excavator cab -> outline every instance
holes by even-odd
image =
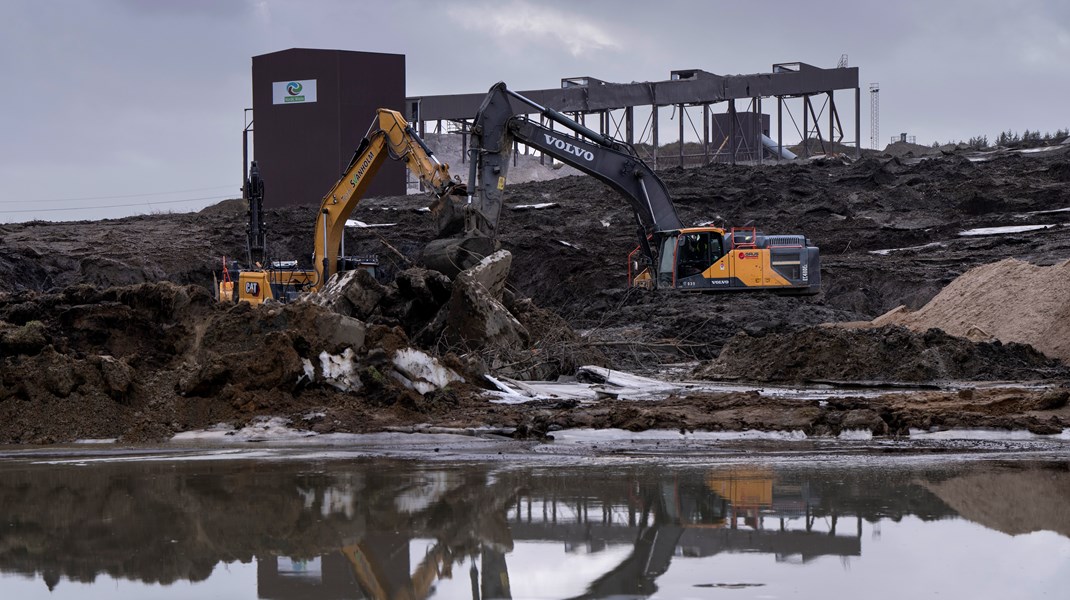
[[[631,287],[709,291],[714,290],[737,291],[769,290],[791,295],[814,295],[820,290],[820,273],[818,249],[800,235],[765,235],[752,228],[726,230],[714,227],[698,227],[661,232],[657,245],[657,269],[642,268],[636,256],[641,256],[640,247],[636,248],[629,257],[629,283]]]

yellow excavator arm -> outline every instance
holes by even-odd
[[[315,226],[313,271],[307,271],[294,268],[265,268],[257,264],[255,269],[240,272],[234,282],[224,268],[223,281],[218,282],[219,299],[229,301],[247,301],[256,306],[268,299],[284,301],[302,291],[318,291],[338,268],[338,261],[346,221],[363,196],[386,158],[402,160],[427,188],[440,198],[452,194],[464,194],[465,186],[451,179],[447,165],[439,162],[431,150],[399,112],[381,108],[344,173],[323,198]],[[259,184],[256,188],[262,195],[263,185]],[[259,182],[258,175],[253,180]]]
[[[318,290],[335,271],[346,221],[363,196],[368,186],[387,157],[402,161],[438,198],[453,193],[460,184],[451,179],[447,165],[440,162],[399,112],[380,108],[376,118],[343,175],[322,200],[315,231],[314,268],[317,274],[311,289]]]

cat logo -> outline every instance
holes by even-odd
[[[245,294],[254,297],[258,297],[260,293],[260,287],[258,282],[246,282],[245,287]]]

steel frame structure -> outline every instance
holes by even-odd
[[[749,100],[744,112],[750,112],[762,123],[762,99],[776,98],[777,107],[776,152],[768,152],[779,162],[784,146],[785,113],[803,142],[803,156],[809,156],[815,149],[822,153],[836,152],[837,145],[853,145],[855,157],[861,156],[859,69],[855,67],[820,68],[800,62],[774,64],[770,73],[722,76],[697,69],[671,71],[669,80],[652,82],[612,83],[592,77],[562,78],[560,88],[520,91],[523,95],[543,105],[571,115],[582,124],[597,118],[597,132],[625,140],[647,154],[655,168],[747,160],[761,163],[767,159],[761,138],[743,139],[737,100]],[[435,131],[442,131],[442,121],[452,121],[463,125],[475,115],[485,93],[415,96],[406,98],[407,116],[421,134],[426,134],[428,123],[435,123]],[[660,152],[663,142],[659,125],[662,108],[672,108],[676,117],[678,149],[673,157]],[[837,107],[835,91],[854,90],[854,140],[844,142],[844,130]],[[711,147],[713,106],[725,103],[729,121],[729,130],[718,148]],[[702,148],[698,154],[685,152],[685,125],[689,125]],[[640,124],[636,119],[636,108],[649,110],[649,116]],[[790,103],[800,100],[801,117],[797,120]],[[530,108],[516,103],[517,114],[529,114]],[[701,111],[701,134],[693,114],[696,109]]]

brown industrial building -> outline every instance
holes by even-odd
[[[264,203],[266,207],[318,203],[344,171],[380,107],[402,111],[405,105],[405,56],[397,54],[295,48],[252,57],[254,156],[265,184]],[[405,194],[405,171],[402,163],[387,161],[367,191],[369,196],[400,195]]]

